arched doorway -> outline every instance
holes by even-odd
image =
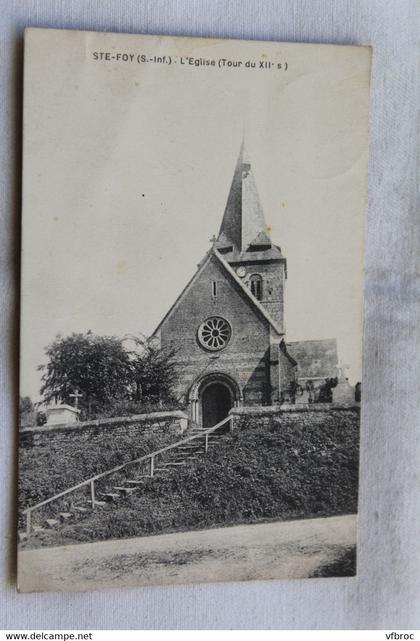
[[[198,378],[191,387],[188,395],[188,399],[190,404],[191,418],[194,423],[204,428],[214,426],[229,414],[230,409],[234,407],[238,407],[242,405],[242,390],[236,381],[228,374],[221,372],[213,372]]]
[[[203,428],[212,427],[227,417],[232,406],[232,400],[230,391],[226,385],[220,382],[214,382],[206,386],[200,394],[201,400],[202,426]]]

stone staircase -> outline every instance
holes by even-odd
[[[59,531],[61,526],[87,516],[93,512],[123,501],[128,501],[132,495],[144,491],[148,483],[153,483],[187,466],[198,465],[202,462],[207,453],[218,446],[226,437],[225,430],[216,431],[218,426],[205,430],[194,425],[188,431],[187,436],[172,445],[141,458],[153,461],[158,455],[161,460],[149,469],[144,465],[136,472],[129,468],[130,463],[121,466],[115,471],[120,473],[117,482],[111,478],[113,470],[103,473],[104,486],[92,493],[91,497],[69,497],[70,493],[75,494],[77,490],[88,489],[90,479],[37,505],[27,509],[24,513],[30,511],[26,531],[18,530],[18,539],[20,543],[24,543],[31,537],[42,537],[45,532]],[[46,508],[48,503],[48,517],[40,511],[32,522],[31,513],[40,508]],[[60,498],[65,507],[54,508],[51,503]],[[220,425],[227,422],[225,418]]]

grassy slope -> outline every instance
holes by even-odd
[[[54,535],[54,544],[132,536],[257,521],[264,519],[290,519],[314,516],[329,516],[357,511],[358,461],[359,426],[356,418],[345,415],[333,418],[326,414],[322,425],[299,427],[281,425],[274,420],[268,428],[260,429],[254,420],[243,426],[242,430],[227,436],[225,442],[195,463],[172,472],[165,477],[148,481],[143,491],[116,505],[111,504],[99,512],[85,517],[76,523],[64,526],[59,535]]]
[[[36,445],[29,448],[21,448],[19,454],[19,465],[20,469],[19,484],[19,504],[21,509],[37,503],[94,475],[125,462],[132,460],[179,439],[180,436],[164,433],[160,436],[139,433],[135,438],[121,435],[117,436],[111,432],[105,438],[103,434],[93,437],[88,441],[73,439],[64,448],[62,443],[51,440],[48,444]]]

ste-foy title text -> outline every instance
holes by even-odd
[[[176,65],[193,68],[212,68],[237,70],[240,69],[249,69],[287,71],[288,67],[287,61],[275,60],[269,58],[264,54],[258,59],[236,59],[224,57],[216,58],[210,58],[187,56],[161,55],[148,55],[144,53],[113,52],[107,51],[93,51],[92,56],[94,61],[106,63],[111,62],[130,64],[130,63],[144,65],[142,64],[169,65],[167,66]]]

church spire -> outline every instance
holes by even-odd
[[[244,140],[242,140],[240,151],[235,170],[218,238],[218,246],[227,245],[232,242],[239,251],[246,251],[250,245],[263,249],[271,247],[271,242],[269,238],[263,212],[259,198]]]

